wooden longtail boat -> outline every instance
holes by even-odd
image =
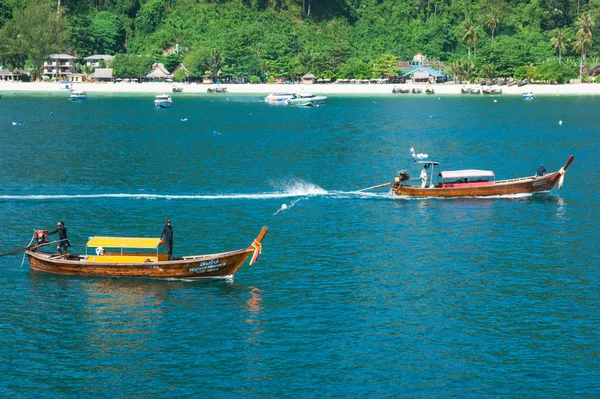
[[[495,176],[492,171],[476,170],[444,171],[439,173],[437,185],[433,180],[433,169],[440,164],[438,162],[421,161],[420,164],[428,165],[429,184],[425,187],[402,184],[411,179],[406,171],[399,172],[399,176],[395,178],[395,182],[391,184],[393,194],[398,196],[421,197],[430,197],[495,196],[519,194],[526,194],[540,192],[549,192],[558,182],[558,188],[560,189],[566,171],[575,158],[572,154],[563,168],[555,172],[540,176],[533,176],[495,181]]]
[[[222,253],[181,257],[168,261],[167,254],[158,254],[159,238],[105,237],[91,237],[87,243],[85,255],[79,255],[69,254],[67,260],[58,254],[41,251],[40,248],[47,244],[37,245],[26,250],[32,270],[60,274],[123,277],[144,277],[160,279],[183,279],[190,280],[220,278],[231,278],[252,254],[251,264],[256,261],[261,250],[261,242],[269,230],[265,226],[250,246],[244,249]],[[95,247],[94,255],[88,255],[88,249]],[[115,252],[105,252],[103,248],[110,248]]]

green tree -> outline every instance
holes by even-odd
[[[577,22],[579,28],[576,35],[575,49],[578,55],[580,53],[580,79],[582,79],[584,61],[585,61],[587,52],[593,39],[592,28],[594,25],[594,19],[590,13],[586,13],[581,15]]]
[[[207,60],[208,54],[204,51],[198,50],[194,50],[185,55],[183,63],[189,71],[191,76],[198,78],[202,76],[208,68]]]
[[[8,21],[0,30],[0,37],[4,38],[0,42],[0,64],[9,66],[11,69],[17,67],[23,67],[27,58],[27,54],[24,52],[20,42],[19,32],[14,21]]]
[[[124,49],[122,45],[125,37],[125,30],[121,18],[117,15],[107,11],[97,12],[92,20],[90,26],[90,33],[93,45],[92,52],[100,54],[108,54],[112,55],[123,51]]]
[[[110,65],[113,69],[115,77],[124,78],[139,78],[145,76],[150,72],[154,59],[152,56],[131,55],[117,54]]]
[[[164,0],[149,0],[139,10],[135,19],[135,28],[138,34],[147,35],[153,33],[160,23],[164,16],[166,11],[164,3]]]
[[[39,70],[47,57],[51,54],[56,53],[66,48],[68,41],[68,32],[64,16],[53,14],[47,5],[34,1],[15,16],[15,25],[18,32],[19,44],[22,49],[32,62],[35,68]]]
[[[390,54],[383,54],[374,61],[373,68],[373,75],[368,78],[374,77],[376,78],[387,77],[393,79],[398,76],[397,71],[398,57]]]
[[[208,70],[213,80],[217,80],[219,76],[221,76],[225,64],[225,60],[220,51],[214,49],[210,51],[208,56],[207,61]]]
[[[559,63],[561,63],[562,59],[562,53],[566,48],[566,42],[567,40],[565,36],[565,30],[562,28],[557,28],[554,32],[554,33],[551,39],[551,43],[554,48],[558,51],[559,55]]]
[[[471,55],[471,46],[475,44],[477,40],[476,26],[472,20],[468,20],[465,25],[463,32],[462,39],[462,43],[468,46],[468,60],[470,63]]]
[[[182,82],[186,80],[187,80],[187,76],[184,70],[182,69],[177,69],[173,74],[176,81]]]

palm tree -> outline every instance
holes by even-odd
[[[474,26],[473,31],[472,39],[472,43],[474,47],[474,63],[476,59],[476,46],[478,42],[479,38],[479,32],[476,26]]]
[[[499,11],[497,10],[493,10],[488,16],[488,18],[487,25],[491,32],[491,47],[493,48],[495,30],[500,20],[499,15]]]
[[[581,56],[580,61],[580,72],[579,77],[580,81],[582,81],[582,77],[583,61],[587,45],[587,43],[583,37],[577,37],[576,42],[575,40],[574,46],[576,53],[580,55]]]
[[[212,78],[216,80],[221,74],[224,63],[223,58],[221,54],[218,50],[212,50],[208,57],[208,66],[210,70]]]
[[[586,54],[587,50],[592,42],[593,35],[591,29],[594,24],[593,18],[590,13],[582,14],[577,22],[579,28],[576,35],[576,39],[575,48],[577,52],[581,56],[580,63],[580,81],[582,78],[582,72],[584,60],[586,59]]]
[[[559,53],[559,63],[560,65],[561,61],[562,50],[565,50],[566,46],[566,41],[565,32],[563,28],[559,28],[555,30],[554,35],[551,39],[551,44]]]
[[[475,41],[476,33],[476,28],[473,22],[471,21],[467,21],[462,39],[462,43],[468,46],[468,59],[470,63],[471,48],[471,45],[473,45]]]

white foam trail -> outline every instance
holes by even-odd
[[[280,191],[293,196],[300,196],[307,195],[311,196],[318,195],[325,195],[329,193],[322,188],[318,186],[308,182],[302,180],[294,179],[295,180],[276,181],[271,183],[274,187]]]
[[[304,197],[306,198],[301,198],[291,201],[289,205],[285,204],[282,205],[281,208],[276,211],[273,215],[274,216],[283,211],[291,208],[298,202],[302,199],[308,199],[308,197]]]
[[[157,199],[162,199],[175,200],[179,199],[188,200],[209,200],[232,199],[263,199],[286,198],[304,196],[322,196],[329,193],[320,187],[313,184],[300,181],[295,181],[290,184],[282,185],[280,192],[273,192],[249,194],[240,193],[226,194],[194,194],[182,195],[160,194],[107,193],[103,194],[85,194],[65,195],[61,194],[51,195],[0,195],[0,200],[52,200],[75,199],[119,198],[146,199],[152,200]]]

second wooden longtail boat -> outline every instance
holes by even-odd
[[[540,176],[533,176],[496,181],[494,172],[483,170],[472,170],[440,171],[437,177],[438,182],[434,182],[434,170],[440,163],[428,161],[420,161],[419,164],[427,165],[428,178],[429,182],[424,187],[405,184],[410,178],[407,171],[400,171],[394,182],[390,184],[394,195],[416,197],[456,197],[469,196],[482,197],[521,194],[527,194],[550,191],[556,185],[561,188],[566,172],[575,157],[571,155],[565,165],[558,171]]]
[[[177,257],[169,261],[166,254],[160,254],[158,250],[160,243],[160,238],[108,237],[91,237],[88,241],[85,255],[69,254],[66,259],[59,254],[42,251],[41,248],[48,246],[47,231],[37,230],[35,236],[37,241],[35,245],[26,250],[32,270],[60,274],[123,277],[143,277],[161,279],[180,279],[191,280],[221,278],[232,278],[248,258],[252,256],[250,264],[254,264],[262,250],[262,241],[269,230],[265,225],[259,234],[249,247],[234,251],[212,254]],[[90,256],[88,253],[91,248],[95,249]]]

